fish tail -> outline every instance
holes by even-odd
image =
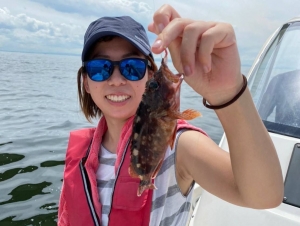
[[[145,190],[150,189],[157,189],[157,188],[150,180],[148,181],[142,181],[141,180],[140,185],[137,192],[137,196],[139,196],[140,197]]]

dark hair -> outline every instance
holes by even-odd
[[[91,96],[88,92],[86,92],[83,81],[83,77],[88,75],[87,74],[84,67],[82,67],[84,66],[80,67],[78,71],[77,76],[78,94],[80,107],[86,118],[90,123],[93,118],[101,117],[102,116],[102,112],[94,102]],[[97,44],[101,42],[105,42],[110,41],[116,37],[118,36],[106,36],[104,37],[99,39],[90,49],[87,55],[88,55],[88,59],[92,59],[91,58],[92,51]],[[150,61],[151,65],[151,68],[147,68],[151,71],[155,72],[158,70],[156,65],[152,57],[148,56],[146,58]]]

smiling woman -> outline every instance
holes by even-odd
[[[254,106],[250,93],[246,86],[247,80],[242,76],[234,31],[231,25],[225,23],[197,21],[180,17],[177,11],[169,5],[164,5],[153,15],[153,21],[148,27],[149,31],[158,35],[151,49],[145,30],[142,25],[129,16],[113,17],[101,17],[90,24],[85,34],[81,59],[82,65],[77,74],[78,90],[81,107],[87,119],[99,119],[98,125],[94,128],[71,131],[67,150],[63,184],[59,204],[58,225],[140,225],[144,226],[169,225],[185,225],[188,221],[194,184],[196,182],[213,194],[226,201],[236,205],[258,209],[275,207],[282,201],[283,186],[280,166],[276,152],[268,134]],[[230,144],[230,155],[213,142],[204,131],[187,123],[184,119],[191,119],[198,115],[191,111],[179,113],[179,86],[183,78],[197,94],[202,95],[209,104],[215,106],[215,112],[223,126]],[[164,62],[157,73],[152,53],[162,53],[167,47],[170,52],[176,71],[184,72],[184,77],[173,76]],[[157,84],[151,87],[154,79]]]
[[[185,5],[181,2],[179,7],[183,13],[195,17],[201,17],[202,22],[183,18],[170,6],[164,6],[155,13],[149,29],[154,34],[148,34],[151,41],[137,33],[130,39],[118,36],[106,42],[97,43],[91,49],[93,54],[80,62],[79,57],[36,54],[0,53],[0,80],[3,85],[0,91],[1,108],[0,117],[0,143],[14,142],[0,146],[0,152],[9,158],[13,155],[26,157],[1,166],[0,172],[5,180],[0,181],[0,225],[56,225],[57,220],[62,225],[66,212],[78,226],[86,213],[90,222],[108,221],[112,224],[121,225],[113,221],[119,219],[123,225],[131,220],[138,220],[135,214],[129,214],[140,207],[141,202],[136,202],[136,180],[128,176],[128,167],[121,169],[118,179],[114,180],[115,173],[122,159],[127,139],[120,140],[120,136],[130,133],[131,123],[147,80],[155,70],[155,64],[150,52],[160,54],[167,46],[170,50],[175,70],[186,73],[185,79],[187,83],[183,83],[181,100],[182,108],[195,108],[203,113],[205,120],[197,120],[192,123],[205,129],[216,143],[219,139],[223,130],[219,127],[221,122],[230,140],[232,159],[211,140],[201,133],[194,131],[178,132],[176,148],[168,151],[160,175],[156,180],[156,185],[168,189],[166,193],[159,189],[154,191],[150,190],[145,200],[152,203],[153,211],[146,212],[151,225],[183,225],[187,218],[194,180],[217,196],[231,203],[254,208],[268,208],[278,205],[281,198],[280,191],[281,181],[276,155],[253,106],[248,90],[233,104],[216,112],[205,109],[201,103],[203,95],[210,104],[217,105],[228,101],[239,91],[242,80],[235,37],[231,25],[213,22],[209,24],[202,21],[218,18],[215,13],[219,7],[209,8],[214,1],[202,5],[200,0],[196,4]],[[82,41],[82,35],[78,35],[95,16],[110,14],[132,15],[144,24],[152,19],[146,4],[133,1],[124,1],[130,8],[120,4],[116,9],[122,8],[122,12],[98,5],[104,1],[91,4],[84,2],[76,4],[70,1],[64,1],[69,7],[60,10],[53,5],[45,7],[50,2],[17,0],[12,3],[7,1],[6,10],[0,2],[0,39],[5,41],[0,46],[0,50],[57,52],[61,53],[78,54]],[[79,73],[81,79],[78,84],[89,100],[93,120],[99,120],[100,104],[102,115],[99,125],[95,128],[86,130],[88,134],[81,134],[73,141],[76,132],[72,132],[67,156],[65,160],[65,149],[69,131],[92,126],[79,117],[75,90],[76,82],[75,71],[82,63],[86,63]],[[227,33],[228,40],[218,46],[218,52],[220,59],[230,60],[215,68],[215,58],[211,58],[212,63],[204,57],[193,58],[200,34],[208,29],[206,41]],[[65,176],[63,186],[61,178],[66,159],[66,173],[74,161],[69,154],[73,144],[78,147],[79,157],[76,161],[77,171],[80,182],[77,190],[72,190],[77,198],[64,203],[63,198],[72,180]],[[147,61],[145,74],[139,71],[146,64],[131,64],[128,59],[122,71],[123,64],[128,57]],[[220,68],[222,73],[210,73],[213,84],[203,80],[203,64],[207,70],[213,72]],[[92,64],[90,72],[87,67],[89,59],[98,63],[105,59],[108,70],[101,66],[100,71]],[[116,180],[115,195],[105,200],[105,189],[112,189]],[[79,143],[79,139],[86,136],[93,139],[89,150],[90,139],[85,143]],[[59,210],[60,214],[57,219],[58,201],[62,185],[62,192]],[[163,197],[170,197],[163,206],[160,201]],[[95,212],[80,211],[95,206]],[[82,10],[75,13],[71,12],[77,5]],[[157,36],[158,38],[152,48],[148,46]],[[164,184],[166,176],[170,176],[170,184]],[[132,40],[144,45],[144,49],[134,44]],[[219,19],[230,21],[229,14]],[[199,130],[189,124],[185,124],[186,128]],[[124,197],[124,193],[128,195],[123,199],[117,201],[112,198]],[[251,190],[246,189],[244,184],[252,184]],[[129,32],[134,32],[126,26],[121,27]],[[210,42],[202,46],[214,47]],[[235,58],[221,56],[228,53]],[[253,119],[250,124],[245,124],[249,118]],[[246,42],[241,41],[241,46],[247,46]],[[132,70],[125,70],[128,63]],[[90,181],[91,191],[86,190]],[[217,74],[229,79],[222,80]],[[168,218],[176,212],[181,214],[174,214],[175,218]],[[121,62],[118,66],[110,62]],[[251,175],[261,175],[253,179]],[[115,4],[121,1],[108,1]],[[248,134],[248,140],[242,134]],[[271,190],[269,181],[273,181]],[[78,200],[82,200],[82,204],[78,205]],[[103,175],[110,175],[107,180]],[[247,27],[243,23],[242,30]]]
[[[0,225],[31,225],[36,226],[43,225],[48,226],[57,225],[58,209],[58,204],[62,182],[66,146],[70,130],[93,126],[87,122],[79,111],[78,99],[76,91],[76,76],[77,69],[76,65],[81,66],[77,56],[69,56],[38,54],[0,52],[0,81],[2,85],[0,89],[0,100],[1,104],[0,113],[0,193]],[[217,143],[220,139],[223,131],[213,112],[200,105],[196,108],[211,119],[207,120],[195,119],[193,124],[205,129]],[[181,106],[185,109],[189,108],[196,102],[201,102],[201,98],[189,87],[184,82],[182,91]],[[29,191],[32,197],[22,197]],[[42,186],[43,182],[48,182],[50,186]],[[15,198],[11,200],[13,192]]]

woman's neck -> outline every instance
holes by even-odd
[[[112,153],[116,153],[117,151],[117,146],[119,142],[120,138],[120,135],[123,127],[126,122],[126,121],[107,120],[106,119],[107,126],[108,128],[103,137],[102,144],[106,149]]]

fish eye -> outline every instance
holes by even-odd
[[[155,81],[151,81],[149,84],[149,88],[152,90],[157,90],[159,88],[159,84]]]

